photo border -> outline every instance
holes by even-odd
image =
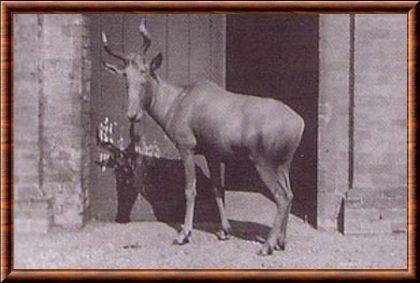
[[[128,279],[250,279],[361,279],[416,279],[416,215],[417,211],[415,191],[417,187],[416,175],[417,115],[416,104],[417,84],[418,32],[417,27],[419,23],[417,17],[418,1],[269,1],[231,1],[227,2],[205,1],[201,2],[185,1],[158,1],[154,2],[114,1],[3,1],[1,5],[1,168],[1,271],[0,280],[58,279],[62,280],[91,279],[113,280]],[[408,142],[407,146],[408,170],[408,199],[407,203],[408,219],[408,270],[373,269],[369,270],[320,269],[290,269],[274,270],[240,269],[229,270],[223,269],[199,270],[170,269],[124,270],[85,269],[23,270],[13,269],[12,241],[13,231],[12,213],[13,209],[13,159],[13,88],[11,80],[13,76],[12,39],[13,32],[12,17],[14,13],[91,13],[89,12],[146,13],[291,13],[303,14],[310,13],[405,13],[408,17],[408,106],[407,110]]]

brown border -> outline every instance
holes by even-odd
[[[416,164],[417,153],[416,149],[417,141],[417,104],[416,97],[418,93],[418,86],[415,82],[419,79],[418,72],[418,54],[420,50],[418,47],[419,42],[418,17],[418,4],[408,12],[408,69],[408,105],[407,109],[408,121],[408,149],[407,153],[408,163],[408,218],[408,245],[409,257],[408,259],[409,269],[414,275],[417,274],[416,265],[417,262],[416,257],[417,253],[416,248],[416,223],[417,205],[416,191],[417,187]]]
[[[173,279],[177,278],[194,279],[202,278],[223,279],[308,279],[312,278],[321,279],[334,278],[399,279],[412,279],[416,277],[416,255],[415,244],[416,210],[415,191],[417,182],[415,173],[416,141],[416,99],[417,87],[415,83],[416,79],[418,45],[417,24],[417,1],[359,1],[355,2],[343,1],[316,1],[294,2],[290,1],[276,2],[261,1],[215,2],[172,1],[164,2],[134,2],[130,1],[118,2],[112,2],[40,1],[36,2],[22,1],[3,1],[1,7],[1,165],[1,282],[5,279],[12,280],[39,279],[107,279],[112,280],[124,278],[129,279]],[[284,270],[280,271],[238,270],[201,270],[196,271],[186,270],[146,270],[142,271],[124,270],[82,270],[84,272],[67,270],[12,270],[11,247],[11,236],[12,230],[11,213],[13,205],[11,200],[12,192],[12,165],[11,154],[13,150],[12,90],[11,85],[12,70],[11,43],[12,27],[11,23],[12,13],[43,13],[128,12],[163,12],[167,13],[186,12],[240,13],[255,12],[298,13],[408,13],[408,162],[408,186],[409,190],[408,215],[409,255],[408,270],[372,270],[356,271],[334,270]]]
[[[43,12],[58,13],[71,12],[75,13],[86,12],[157,12],[239,12],[296,12],[300,13],[311,12],[328,12],[339,13],[358,12],[381,13],[395,13],[408,12],[418,1],[4,1],[4,5],[11,11],[18,12]]]

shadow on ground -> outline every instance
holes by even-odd
[[[126,197],[118,199],[118,204],[119,210],[125,215],[119,216],[124,219],[129,220],[133,205],[139,194],[150,204],[153,214],[157,221],[167,224],[174,229],[179,232],[184,219],[185,209],[184,184],[184,170],[180,161],[160,158],[156,159],[150,158],[147,160],[149,171],[146,182],[153,185],[146,186],[141,190],[129,194],[125,191]],[[220,217],[212,191],[211,186],[211,180],[203,173],[205,169],[197,169],[197,193],[194,218],[194,228],[211,233],[216,233],[220,228]],[[260,224],[255,222],[235,220],[230,220],[232,232],[235,237],[247,240],[258,241],[265,239],[270,229],[267,225]],[[259,185],[255,182],[249,182],[247,186],[243,185],[241,191],[246,191],[255,192],[257,187],[263,186],[259,180]],[[258,192],[271,200],[267,189],[261,189]],[[247,182],[241,182],[241,184],[245,184]]]
[[[254,222],[248,221],[244,221],[229,219],[232,229],[232,236],[243,240],[263,243],[267,237],[269,232],[271,228],[266,225]],[[214,234],[218,231],[220,227],[216,224],[211,225],[204,223],[198,223],[194,225],[194,229]],[[180,226],[177,226],[176,228],[180,229]]]

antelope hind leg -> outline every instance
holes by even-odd
[[[210,178],[212,182],[212,186],[213,192],[219,212],[221,224],[221,229],[215,234],[219,240],[226,240],[230,239],[231,235],[231,227],[226,215],[225,210],[225,206],[222,195],[223,189],[223,184],[221,177],[224,172],[222,173],[221,163],[210,159],[208,162],[210,174]]]
[[[281,227],[277,238],[277,242],[275,246],[275,250],[285,250],[286,240],[286,236],[288,221],[291,209],[293,196],[290,183],[289,171],[287,168],[283,170],[279,170],[279,182],[280,184],[284,184],[286,188],[286,192],[288,192],[288,201],[286,214],[281,224]]]
[[[287,213],[282,223],[281,228],[279,232],[279,234],[277,238],[277,242],[274,248],[274,249],[278,251],[280,250],[284,251],[285,250],[286,242],[286,234],[288,222],[289,214],[290,216],[291,204],[291,200],[288,205]]]
[[[281,249],[284,245],[284,240],[279,242],[279,235],[284,235],[285,231],[283,231],[284,225],[286,221],[287,215],[289,211],[289,205],[293,196],[292,193],[288,187],[287,183],[285,176],[287,176],[287,171],[280,170],[278,176],[272,166],[256,165],[257,170],[261,178],[265,184],[270,190],[274,197],[276,203],[277,209],[277,213],[276,213],[272,228],[265,243],[262,246],[258,253],[260,255],[270,255],[277,247]]]

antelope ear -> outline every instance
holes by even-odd
[[[163,57],[161,53],[160,53],[155,57],[153,58],[150,64],[150,69],[153,73],[155,71],[161,66]]]

